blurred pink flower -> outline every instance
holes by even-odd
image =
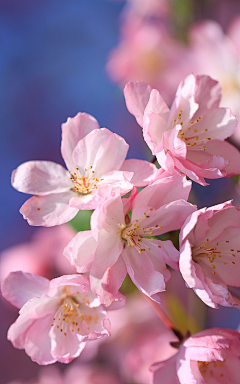
[[[231,201],[208,208],[200,209],[189,216],[183,226],[180,233],[180,254],[179,267],[183,277],[186,282],[188,287],[193,289],[203,302],[209,306],[214,308],[218,308],[218,304],[225,306],[239,306],[232,296],[228,289],[228,286],[240,287],[240,281],[239,273],[240,263],[240,239],[239,235],[240,227],[240,208],[232,206]]]
[[[151,374],[149,371],[149,366],[153,361],[164,360],[169,358],[176,353],[176,349],[171,346],[170,342],[178,341],[178,339],[171,330],[167,328],[165,324],[160,320],[149,301],[137,291],[129,295],[125,307],[121,309],[121,316],[119,316],[118,311],[113,311],[109,312],[109,316],[112,326],[111,338],[109,338],[101,345],[100,350],[102,354],[113,366],[117,365],[120,372],[127,383],[136,382],[136,383],[147,384],[150,382]]]
[[[27,273],[21,272],[12,272],[4,281],[2,285],[2,291],[3,297],[16,307],[21,308],[19,312],[19,316],[16,322],[12,324],[8,332],[8,338],[13,344],[15,348],[24,349],[31,359],[41,365],[46,365],[59,361],[64,363],[68,363],[80,355],[87,341],[97,339],[110,334],[110,323],[105,310],[100,304],[99,298],[91,292],[89,285],[89,279],[81,275],[65,275],[50,281],[45,278]]]
[[[177,86],[181,80],[190,70],[188,65],[186,69],[186,62],[189,62],[190,58],[188,60],[189,51],[187,47],[175,39],[165,30],[153,23],[143,23],[131,18],[124,26],[121,39],[119,45],[110,53],[107,65],[107,71],[110,77],[113,81],[118,83],[123,87],[129,81],[142,81],[151,85],[152,87],[161,89],[161,93],[168,104],[170,104],[176,90]]]
[[[133,177],[133,172],[136,171],[136,186],[143,186],[147,184],[151,174],[156,172],[156,167],[146,161],[136,159],[124,161],[129,147],[123,138],[104,128],[100,129],[96,120],[91,115],[80,113],[73,118],[68,118],[67,122],[62,125],[62,140],[61,149],[68,171],[60,165],[49,161],[32,161],[21,164],[12,174],[12,185],[19,191],[35,195],[24,203],[20,210],[30,225],[43,226],[52,226],[62,224],[70,220],[77,214],[79,209],[94,209],[113,193],[123,195],[132,189],[133,185],[130,181]],[[122,166],[128,168],[127,172],[120,170]],[[138,171],[140,167],[143,171],[143,175]],[[128,172],[130,167],[132,171]]]
[[[169,14],[170,10],[170,8],[168,0],[147,0],[149,1],[141,0],[127,0],[126,5],[123,12],[126,19],[126,17],[128,17],[132,19],[134,17],[139,17],[144,18],[153,16],[158,17],[165,16],[165,17]]]
[[[240,379],[239,375],[240,367],[240,334],[234,330],[214,328],[202,331],[192,336],[183,342],[179,349],[179,352],[169,359],[155,364],[150,368],[153,373],[153,384],[188,384],[192,383],[197,384],[240,384]]]
[[[49,278],[53,278],[63,274],[68,274],[76,272],[76,268],[74,268],[63,254],[63,250],[76,233],[71,226],[66,224],[65,225],[49,228],[40,228],[36,230],[31,240],[31,241],[15,245],[2,251],[0,255],[0,281],[4,280],[10,272],[22,270],[22,271],[45,276]]]
[[[188,69],[199,74],[205,74],[210,76],[217,80],[222,85],[223,95],[221,105],[230,107],[233,113],[239,118],[240,116],[239,110],[240,100],[240,46],[239,42],[240,24],[240,18],[238,18],[229,26],[229,30],[226,35],[221,27],[216,21],[204,21],[196,24],[190,29],[189,36],[189,51],[192,57],[190,62],[191,62],[192,67]],[[240,126],[238,125],[232,137],[239,145],[240,142]]]
[[[38,377],[30,381],[26,382],[18,381],[14,381],[7,384],[122,384],[111,369],[105,367],[83,364],[85,365],[75,364],[68,367],[63,373],[55,367],[43,367]]]
[[[109,198],[102,206],[95,210],[91,218],[91,230],[78,233],[65,249],[64,253],[80,273],[90,272],[91,289],[101,297],[102,304],[109,305],[117,293],[125,277],[127,272],[136,286],[144,293],[153,299],[159,301],[157,293],[165,290],[165,283],[170,277],[170,272],[166,267],[166,263],[176,270],[179,256],[171,241],[162,241],[149,237],[163,234],[180,228],[189,214],[194,211],[195,207],[186,201],[191,188],[191,182],[187,181],[185,177],[177,174],[170,175],[166,172],[161,174],[159,179],[139,192],[135,188],[128,199],[123,199],[119,196]],[[132,209],[131,219],[127,213]]]
[[[180,83],[170,111],[159,92],[148,85],[140,82],[131,82],[127,84],[124,91],[128,110],[136,117],[137,121],[143,128],[144,138],[152,152],[156,156],[161,167],[171,173],[175,170],[180,171],[199,184],[206,185],[204,178],[218,178],[240,173],[240,153],[236,148],[224,140],[231,135],[238,121],[228,108],[218,108],[221,97],[221,87],[216,81],[207,76],[195,76],[191,74]]]

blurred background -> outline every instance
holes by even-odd
[[[141,130],[126,108],[122,90],[125,84],[130,80],[144,81],[157,88],[170,106],[179,81],[190,72],[197,74],[208,74],[219,81],[223,88],[223,105],[230,107],[236,115],[240,115],[240,0],[235,0],[56,0],[0,0],[0,73],[1,125],[0,130],[1,184],[0,248],[2,252],[1,279],[6,271],[17,267],[21,255],[26,265],[33,265],[34,272],[50,277],[65,273],[68,269],[62,261],[50,266],[46,263],[38,266],[37,255],[49,261],[49,253],[54,261],[65,245],[59,245],[53,232],[45,239],[45,233],[29,226],[19,213],[19,209],[28,196],[14,190],[11,186],[11,172],[21,163],[31,160],[47,160],[64,164],[60,154],[61,124],[81,111],[91,114],[97,119],[101,127],[105,127],[123,136],[130,146],[128,157],[150,160],[152,156],[143,140]],[[1,384],[5,384],[13,380],[32,380],[39,375],[39,367],[22,351],[15,350],[6,339],[7,328],[17,317],[17,311],[0,299],[0,354]],[[191,199],[201,207],[208,206],[233,198],[236,205],[240,205],[238,178],[222,179],[211,181],[209,187],[194,185]],[[205,326],[216,326],[237,329],[239,322],[239,311],[224,308],[219,310],[208,310]],[[121,374],[121,379],[110,376],[115,372],[108,373],[100,380],[102,374],[97,371],[96,380],[87,372],[84,379],[75,383],[107,383],[106,377],[111,377],[109,383],[137,383],[144,384],[147,376],[138,377],[128,373]],[[70,374],[63,379],[57,371],[51,371],[55,381],[48,381],[44,372],[41,384],[75,382]],[[240,127],[230,141],[240,149]],[[81,361],[93,362],[96,351],[90,351]],[[72,235],[70,226],[63,236],[67,244]],[[97,362],[107,361],[109,356],[103,351]],[[116,372],[122,372],[115,360],[111,365]],[[89,225],[89,215],[85,215],[83,229]],[[132,347],[126,347],[121,353],[125,356]],[[18,243],[27,243],[18,248],[5,251],[10,247],[18,247]],[[138,367],[138,363],[134,360],[131,366]]]

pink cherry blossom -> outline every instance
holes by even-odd
[[[157,361],[167,359],[176,353],[176,349],[171,346],[169,342],[178,341],[172,330],[168,329],[166,325],[160,320],[151,304],[152,302],[138,291],[135,291],[128,296],[125,307],[121,309],[121,317],[118,311],[110,311],[109,316],[112,326],[111,338],[106,339],[102,347],[107,358],[112,366],[118,366],[125,379],[123,383],[149,383],[152,375],[149,371],[149,366],[153,361]]]
[[[216,81],[207,76],[195,76],[191,74],[180,83],[170,111],[157,89],[152,89],[144,83],[128,83],[125,88],[125,96],[128,109],[136,118],[138,122],[143,128],[144,139],[163,168],[171,173],[176,169],[185,174],[193,180],[201,184],[206,185],[204,178],[218,178],[240,173],[240,155],[238,150],[224,140],[232,134],[237,123],[236,119],[228,108],[218,108],[221,97],[221,87]]]
[[[124,9],[124,13],[125,17],[128,17],[132,19],[134,16],[137,17],[145,18],[153,16],[157,16],[161,17],[162,16],[166,16],[169,14],[170,10],[169,4],[167,0],[150,0],[146,2],[147,1],[141,0],[128,0],[126,5],[126,9]]]
[[[183,226],[180,233],[180,254],[179,267],[188,287],[192,288],[205,304],[214,308],[218,308],[218,304],[225,306],[239,306],[234,299],[229,291],[228,286],[240,287],[240,281],[239,273],[240,263],[240,240],[239,236],[240,224],[240,208],[231,205],[231,201],[208,208],[200,209],[189,216]]]
[[[240,90],[240,48],[239,41],[240,21],[239,17],[233,21],[228,29],[227,33],[224,33],[221,25],[214,21],[203,21],[193,25],[189,32],[189,49],[191,57],[191,70],[199,74],[205,74],[211,76],[221,84],[222,88],[222,96],[221,106],[229,106],[234,114],[239,118]],[[239,123],[232,137],[238,144],[240,141],[240,127]],[[222,65],[218,65],[220,61]]]
[[[183,342],[179,349],[179,352],[169,359],[156,363],[150,368],[153,373],[153,384],[188,384],[192,383],[197,384],[240,384],[240,378],[239,374],[240,366],[240,333],[229,329],[214,328],[202,331],[192,336]]]
[[[186,69],[186,62],[188,62],[189,51],[187,47],[172,37],[167,30],[162,28],[157,24],[149,22],[144,22],[130,12],[128,15],[128,19],[123,26],[119,45],[111,51],[107,64],[107,71],[111,79],[122,87],[129,81],[144,81],[152,86],[160,89],[165,100],[170,103],[175,93],[177,86],[183,77],[189,73],[189,68]]]
[[[61,149],[68,171],[60,165],[49,161],[32,161],[21,164],[12,174],[12,185],[19,191],[35,195],[24,203],[20,210],[30,225],[43,226],[52,226],[64,223],[72,219],[77,213],[79,209],[94,209],[113,193],[125,194],[133,188],[133,183],[137,186],[144,186],[156,171],[156,167],[146,161],[140,160],[130,160],[124,161],[128,150],[128,145],[123,138],[104,128],[100,129],[96,120],[91,115],[80,113],[73,118],[68,118],[67,122],[62,125],[62,140]],[[139,169],[143,170],[142,178]],[[135,181],[133,174],[136,170]],[[128,169],[122,171],[121,167]],[[133,182],[129,182],[133,177]]]
[[[91,289],[101,297],[103,303],[109,306],[118,291],[125,277],[127,272],[136,286],[145,294],[155,300],[159,301],[158,293],[165,290],[165,283],[171,276],[166,264],[178,270],[179,252],[175,249],[171,241],[163,241],[155,239],[151,236],[157,236],[180,228],[189,214],[195,211],[195,207],[186,202],[192,184],[179,174],[170,175],[166,173],[160,175],[158,180],[149,185],[139,193],[134,189],[129,199],[123,199],[119,196],[112,196],[100,207],[95,210],[91,218],[91,230],[78,233],[65,249],[64,253],[80,273],[90,272]],[[128,213],[132,209],[131,219]]]
[[[38,377],[33,380],[25,382],[21,381],[14,381],[7,384],[123,384],[116,376],[112,370],[108,368],[95,365],[79,364],[71,364],[63,373],[55,366],[42,367],[38,376]]]
[[[64,363],[68,363],[80,355],[87,341],[97,339],[110,334],[110,324],[105,310],[100,304],[99,298],[91,292],[89,285],[89,279],[81,275],[67,275],[54,279],[50,281],[43,277],[22,272],[12,272],[4,281],[2,285],[2,294],[9,302],[20,309],[18,318],[16,322],[12,324],[8,332],[8,338],[16,348],[25,350],[32,360],[42,365],[46,365],[59,361]],[[119,296],[119,303],[125,297]]]
[[[76,233],[70,225],[65,224],[65,225],[48,228],[38,228],[35,232],[31,240],[28,242],[15,245],[2,251],[0,255],[0,281],[2,282],[7,276],[11,272],[20,270],[34,274],[47,276],[48,278],[52,278],[58,276],[63,273],[67,273],[68,274],[77,272],[76,270],[63,255],[63,250]]]

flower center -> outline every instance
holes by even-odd
[[[152,227],[145,228],[140,226],[141,222],[141,221],[145,220],[150,218],[150,215],[148,211],[148,215],[145,211],[142,216],[129,225],[123,227],[121,231],[121,235],[120,235],[125,244],[129,247],[136,247],[139,253],[146,251],[146,249],[144,245],[143,247],[144,236],[145,236],[149,237],[153,235],[154,230],[158,229],[163,227],[157,224]],[[152,249],[148,246],[147,245],[147,250],[151,250]],[[153,241],[154,239],[152,236],[151,239],[147,239]],[[154,210],[151,207],[150,211]]]
[[[198,364],[199,370],[202,376],[203,377],[207,380],[209,378],[215,378],[216,382],[220,382],[217,380],[221,380],[224,376],[224,366],[225,360],[223,361],[218,361],[206,362],[198,361]],[[220,381],[221,383],[223,382],[221,381]]]
[[[205,145],[207,141],[211,140],[211,138],[210,137],[206,137],[208,130],[207,128],[198,130],[197,126],[197,122],[198,124],[201,119],[201,117],[199,117],[195,120],[190,121],[187,128],[183,126],[185,122],[181,121],[182,115],[182,110],[180,110],[178,114],[178,117],[173,120],[173,125],[180,124],[182,127],[178,133],[178,137],[185,142],[187,146],[192,147],[198,147],[196,148],[190,148],[193,149],[200,149],[205,151]]]
[[[52,327],[56,326],[55,327],[66,336],[69,331],[72,333],[84,335],[88,334],[90,330],[91,323],[95,324],[99,322],[99,318],[98,314],[95,310],[95,308],[89,308],[82,303],[78,302],[77,296],[69,296],[63,300],[53,319]]]
[[[216,275],[216,269],[221,263],[225,266],[231,264],[236,265],[236,256],[240,251],[232,248],[229,240],[222,239],[216,242],[210,241],[206,238],[206,242],[202,245],[198,247],[193,247],[193,260],[198,263],[201,262],[205,263],[210,266],[213,270],[213,274]]]
[[[75,169],[76,171],[72,173],[73,172],[69,171],[70,175],[70,179],[73,181],[74,189],[78,194],[88,194],[92,192],[93,190],[98,188],[98,184],[99,182],[104,180],[105,179],[100,179],[100,180],[94,176],[95,171],[92,170],[92,166],[90,166],[90,169],[85,168],[84,171],[84,175],[82,175],[78,167]]]

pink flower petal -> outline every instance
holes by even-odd
[[[163,243],[155,239],[152,242],[151,239],[144,238],[142,242],[141,243],[143,248],[147,250],[147,255],[152,263],[154,267],[154,269],[162,274],[165,282],[169,280],[171,276],[171,272],[167,269],[166,264],[165,257],[164,257],[166,254],[162,248],[161,243]]]
[[[172,156],[175,157],[179,158],[184,158],[185,160],[187,153],[187,148],[185,142],[179,138],[178,134],[182,127],[179,123],[172,129],[166,130],[168,131],[163,132],[163,145],[166,149],[167,147],[171,153]]]
[[[69,363],[75,358],[79,356],[86,344],[83,341],[83,337],[72,332],[69,325],[64,332],[60,332],[57,327],[53,327],[49,330],[49,334],[51,342],[51,353],[53,357],[58,361],[61,357],[61,362]]]
[[[122,199],[123,209],[124,217],[132,208],[132,207],[134,200],[138,193],[138,189],[135,187],[133,187],[133,188],[129,197],[130,198],[124,198]]]
[[[133,209],[137,207],[146,206],[154,207],[156,209],[175,200],[183,199],[187,201],[191,188],[191,182],[186,180],[186,177],[179,175],[181,174],[174,173],[173,175],[165,174],[167,176],[155,181],[155,182],[148,186],[139,193],[134,200]]]
[[[35,320],[26,316],[21,316],[11,325],[8,331],[7,339],[12,342],[13,346],[18,349],[24,349],[25,347],[25,339],[29,328],[31,327]]]
[[[134,186],[139,187],[143,187],[149,184],[154,178],[156,174],[157,170],[156,166],[153,164],[147,161],[135,159],[129,159],[124,161],[122,166],[120,170],[123,171],[134,172],[134,174],[132,178],[131,177],[131,182]]]
[[[88,169],[92,166],[95,173],[96,178],[100,178],[105,174],[113,170],[119,170],[126,156],[129,147],[123,138],[113,133],[107,129],[103,128],[101,129],[95,130],[86,136],[83,140],[79,141],[75,148],[73,152],[73,160],[76,165],[80,168],[84,169]]]
[[[196,88],[197,76],[196,78],[193,74],[189,74],[184,80],[182,80],[178,87],[171,109],[169,119],[169,124],[171,124],[175,117],[177,118],[179,111],[182,110],[182,121],[191,120],[192,116],[194,115],[198,108],[198,104],[195,100],[194,95]]]
[[[208,76],[204,75],[199,75],[201,76],[197,76],[196,88],[195,95],[195,99],[199,106],[200,107],[197,113],[203,114],[207,109],[217,108],[218,107],[221,100],[222,95],[222,91],[221,86],[217,81]]]
[[[168,360],[153,364],[150,368],[150,369],[153,373],[153,379],[152,384],[162,384],[160,383],[169,384],[181,384],[177,376],[176,363],[176,356],[175,354],[172,358],[168,359]]]
[[[174,162],[176,161],[172,156],[170,152],[165,150],[166,149],[162,149],[161,151],[156,154],[157,160],[160,165],[162,168],[170,173],[174,173],[176,170]]]
[[[48,292],[49,286],[50,281],[43,277],[19,271],[17,272],[13,272],[9,274],[2,284],[1,290],[3,297],[7,300],[13,305],[19,308],[21,308],[26,302],[34,297],[39,297]]]
[[[237,123],[236,117],[234,116],[229,108],[214,108],[208,111],[207,111],[202,115],[200,120],[197,124],[197,134],[200,140],[204,139],[208,137],[212,140],[216,139],[223,140],[232,135],[236,127]],[[208,130],[206,134],[205,130],[206,126]],[[200,116],[199,110],[197,112],[198,116]],[[218,150],[217,154],[222,154]]]
[[[77,214],[78,210],[77,208],[69,206],[69,201],[71,197],[75,196],[75,192],[70,191],[65,193],[53,194],[45,196],[34,196],[27,200],[23,205],[20,210],[20,212],[30,225],[37,226],[52,226],[59,225],[65,223],[69,221]]]
[[[170,112],[170,111],[167,105],[160,94],[156,89],[153,89],[151,92],[149,100],[147,105],[145,109],[144,115],[146,115],[153,112],[154,114],[158,114],[160,116],[167,122],[169,118]]]
[[[12,186],[21,192],[32,194],[47,195],[53,193],[60,193],[68,191],[72,188],[72,183],[69,177],[67,170],[60,165],[53,162],[47,161],[30,161],[20,165],[12,174]]]
[[[181,159],[174,158],[174,161],[176,168],[185,174],[194,181],[204,186],[208,184],[204,180],[205,177],[214,179],[224,177],[226,173],[225,174],[225,169],[229,162],[221,156],[213,156],[209,159],[201,163],[197,163],[189,160]]]
[[[78,272],[81,272],[83,267],[85,272],[90,269],[94,256],[97,245],[96,241],[92,235],[92,231],[82,231],[78,232],[64,250],[64,254],[69,260],[71,264],[77,267]]]
[[[81,140],[88,134],[92,131],[100,128],[96,119],[92,116],[88,114],[84,113],[79,113],[73,118],[68,118],[66,123],[62,123],[62,137],[61,150],[63,158],[69,170],[70,169],[74,169],[74,164],[72,160],[72,154],[74,149],[79,141]]]
[[[95,253],[95,261],[101,268],[106,269],[114,265],[117,261],[123,249],[123,244],[120,238],[120,235],[119,237],[112,235],[109,236],[109,233],[104,231],[105,235],[101,234],[101,239],[98,243]]]
[[[116,297],[118,297],[118,291],[122,284],[127,272],[125,264],[122,258],[123,257],[119,257],[116,263],[106,270],[105,270],[100,267],[94,262],[91,271],[90,280],[91,284],[91,288],[93,292],[100,296],[102,304],[105,304],[107,307],[112,304]]]
[[[51,341],[49,335],[53,318],[52,314],[47,316],[42,318],[35,321],[29,329],[26,335],[25,344],[25,350],[27,354],[31,357],[31,359],[41,365],[45,365],[54,363],[57,359],[51,354]],[[41,337],[38,336],[41,335]]]
[[[161,149],[161,143],[163,134],[167,128],[166,122],[162,117],[155,113],[149,113],[144,115],[143,132],[144,139],[148,145],[151,150],[153,154],[157,154]]]
[[[130,113],[134,115],[138,123],[142,128],[143,125],[143,119],[144,111],[148,103],[150,95],[152,88],[148,85],[142,82],[128,82],[124,89],[124,94],[126,102],[127,107]]]
[[[194,360],[188,360],[180,359],[177,363],[177,373],[179,380],[179,381],[182,384],[186,382],[187,383],[200,384],[206,384],[206,382],[204,378],[199,371],[198,362]]]
[[[228,161],[229,161],[229,165],[226,166],[225,171],[226,172],[228,177],[232,176],[233,175],[240,174],[240,154],[239,150],[229,143],[225,141],[215,140],[211,140],[213,141],[209,141],[206,145],[206,151],[212,155],[216,155],[220,153],[223,158]]]
[[[100,240],[101,234],[103,240],[107,239],[108,235],[106,232],[112,233],[113,237],[120,238],[115,232],[121,232],[121,227],[125,227],[125,221],[123,211],[123,201],[120,196],[111,196],[106,200],[105,204],[98,208],[93,214],[91,218],[91,227],[93,230],[93,235],[97,241]],[[98,228],[95,232],[94,228]],[[101,232],[102,228],[104,231]]]
[[[165,290],[165,284],[163,275],[161,273],[156,271],[146,252],[142,252],[139,254],[135,248],[125,247],[123,254],[123,258],[126,264],[127,270],[129,275],[134,283],[138,288],[142,292],[151,298],[156,299],[155,293],[156,294]]]

